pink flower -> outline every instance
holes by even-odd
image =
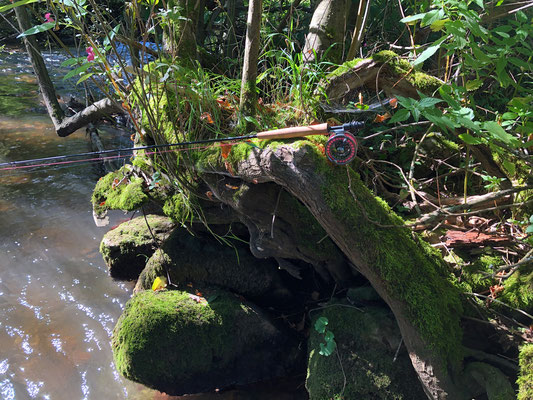
[[[46,22],[50,23],[54,23],[56,21],[52,18],[51,14],[52,15],[51,13],[47,13],[44,15]]]
[[[88,53],[87,60],[88,61],[93,61],[95,58],[94,52],[92,47],[87,47],[86,49],[87,55]]]

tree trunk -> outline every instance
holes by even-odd
[[[181,13],[179,21],[169,22],[164,29],[163,41],[165,50],[178,59],[187,64],[197,59],[197,53],[196,30],[198,26],[198,22],[200,11],[203,2],[199,0],[174,0],[167,5],[169,9],[175,6],[179,8]]]
[[[124,111],[118,103],[110,99],[103,99],[87,107],[74,115],[70,117],[66,118],[64,112],[61,108],[57,99],[57,95],[43,59],[36,39],[34,35],[30,35],[23,38],[26,49],[31,61],[44,102],[57,134],[62,137],[68,136],[77,130],[85,126],[89,123],[97,121],[103,117],[115,113],[123,113]],[[19,26],[22,32],[31,28],[31,22],[25,6],[19,6],[14,9]]]
[[[461,330],[459,321],[462,310],[458,291],[446,281],[447,271],[441,259],[430,250],[407,230],[402,222],[389,208],[378,201],[362,183],[356,173],[348,167],[331,166],[312,144],[299,142],[299,146],[281,145],[273,149],[253,149],[249,157],[233,165],[234,177],[254,184],[270,182],[276,183],[303,203],[333,241],[344,254],[352,267],[352,274],[362,273],[390,307],[396,318],[413,365],[428,396],[433,399],[466,399],[461,387],[453,381],[453,373],[459,371],[461,363]],[[233,192],[220,182],[227,173],[224,166],[220,165],[220,169],[204,171],[204,179],[219,199],[239,212],[247,213],[241,202],[236,200]],[[264,255],[267,247],[265,226],[256,234],[252,234],[250,241],[251,251],[258,256]],[[220,191],[228,190],[232,192],[225,195]],[[274,257],[271,249],[268,255]]]
[[[319,61],[328,50],[327,60],[338,63],[342,60],[344,36],[346,22],[346,18],[350,4],[347,0],[321,0],[314,12],[310,25],[303,52],[305,61],[310,62],[315,60],[315,52]],[[331,45],[335,47],[330,49]]]
[[[256,89],[257,69],[260,38],[260,32],[262,8],[262,0],[250,0],[247,21],[247,28],[242,76],[240,105],[242,116],[255,116],[257,98]]]
[[[350,61],[354,59],[359,50],[364,32],[365,32],[367,18],[368,16],[370,4],[370,0],[360,0],[357,14],[356,23],[354,29],[352,40],[346,59],[346,61]]]
[[[27,52],[30,57],[33,69],[36,75],[38,84],[41,92],[49,115],[56,129],[61,123],[65,115],[58,102],[54,86],[50,78],[43,59],[41,55],[37,41],[34,35],[24,36],[23,39]],[[20,6],[14,8],[18,24],[22,33],[31,28],[31,24],[29,16],[25,6]]]

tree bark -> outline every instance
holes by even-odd
[[[259,53],[260,32],[262,8],[262,0],[250,0],[249,5],[247,21],[247,28],[242,76],[240,105],[242,116],[251,116],[255,115],[257,99],[256,86],[258,57]]]
[[[328,54],[327,60],[339,63],[342,59],[344,37],[347,11],[350,3],[345,0],[321,0],[316,8],[311,21],[308,34],[306,38],[303,52],[304,60],[307,62],[315,61],[315,52],[319,61],[321,60],[327,50]],[[330,49],[334,45],[336,46]]]

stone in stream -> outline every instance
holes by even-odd
[[[283,283],[276,262],[272,259],[259,259],[254,257],[249,250],[249,245],[238,241],[229,242],[226,238],[226,243],[219,242],[210,234],[197,233],[195,237],[183,228],[176,228],[160,249],[156,250],[147,263],[138,280],[134,292],[151,289],[154,281],[158,276],[170,277],[170,283],[184,289],[189,284],[215,286],[221,287],[257,301],[265,299],[271,305],[281,305],[289,303],[294,300],[293,296]]]
[[[296,341],[255,306],[236,295],[223,290],[202,288],[196,295],[177,290],[143,291],[135,295],[128,303],[114,330],[112,341],[113,354],[117,369],[124,377],[171,395],[206,392],[234,385],[241,385],[289,374],[298,366],[301,360]]]
[[[109,270],[110,274],[113,278],[124,280],[136,280],[150,256],[154,253],[156,246],[152,234],[153,234],[159,243],[163,242],[169,235],[176,225],[168,218],[163,216],[153,215],[147,215],[146,219],[150,228],[149,229],[143,215],[121,224],[117,227],[107,232],[104,236],[100,245],[100,251]]]

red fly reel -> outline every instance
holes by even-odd
[[[325,152],[328,159],[332,162],[338,165],[343,165],[352,161],[355,157],[357,152],[358,146],[357,141],[353,135],[345,131],[341,133],[333,133],[329,138],[325,146]]]

